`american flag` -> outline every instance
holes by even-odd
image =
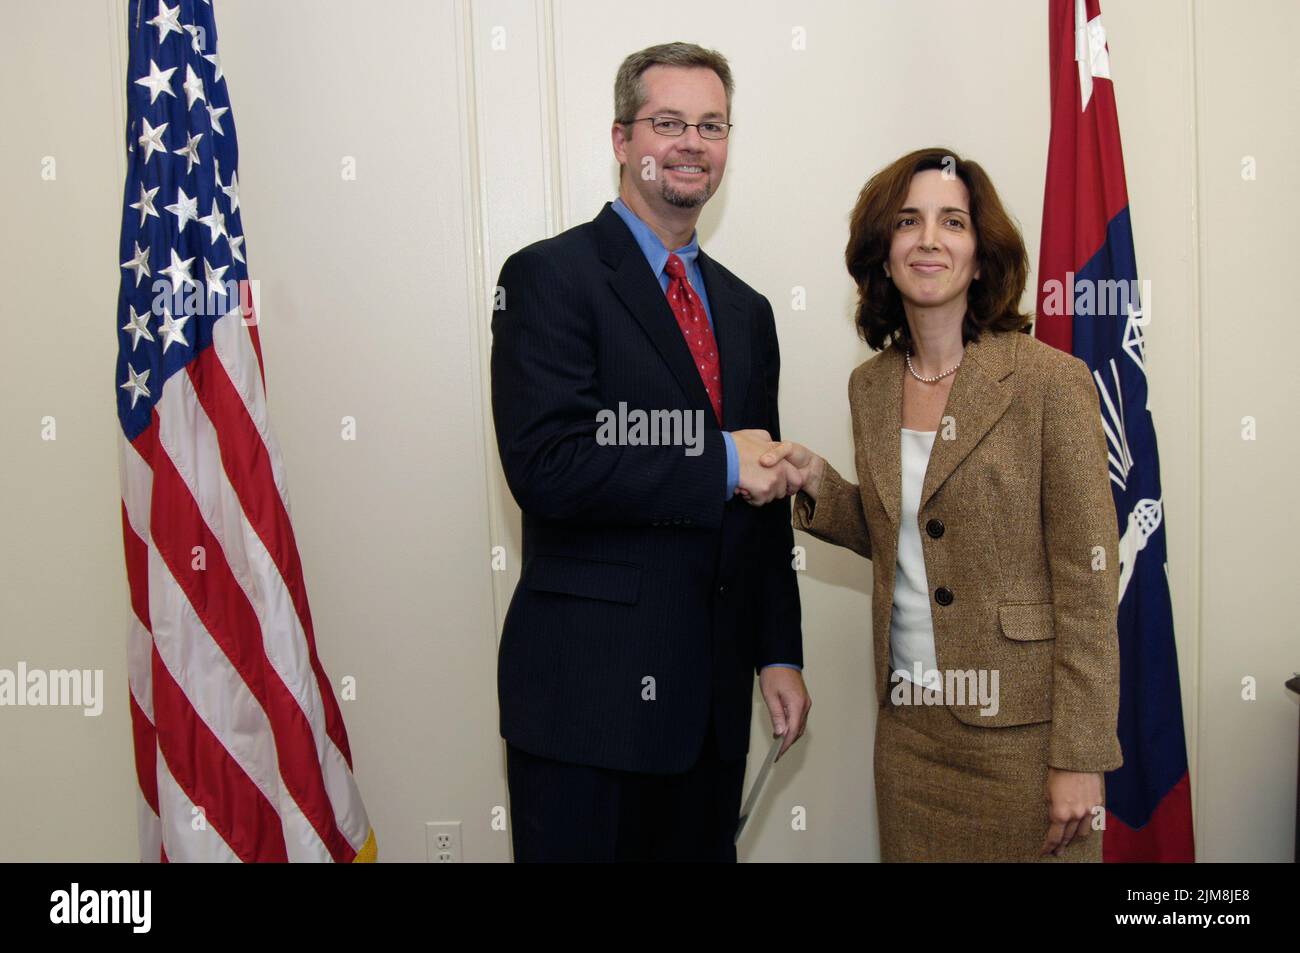
[[[1052,117],[1039,270],[1037,337],[1084,360],[1093,372],[1109,449],[1109,467],[1120,538],[1118,628],[1121,679],[1118,732],[1125,763],[1105,777],[1106,821],[1103,849],[1106,862],[1190,862],[1195,859],[1190,789],[1168,573],[1163,500],[1155,429],[1148,406],[1145,330],[1153,320],[1150,297],[1141,299],[1109,51],[1098,0],[1049,0]]]
[[[340,708],[317,654],[305,586],[290,516],[282,458],[267,418],[264,369],[249,284],[239,194],[235,133],[211,5],[203,0],[131,0],[128,19],[127,166],[120,250],[122,272],[117,321],[119,348],[114,386],[119,417],[123,534],[132,613],[128,637],[129,679],[137,777],[140,850],[145,861],[353,861],[376,859],[375,840],[351,769],[351,756]]]

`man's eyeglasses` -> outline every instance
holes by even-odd
[[[702,138],[714,140],[726,139],[733,124],[728,122],[714,121],[707,121],[699,123],[688,123],[676,118],[651,116],[631,120],[628,124],[643,121],[649,121],[654,132],[660,135],[675,137],[683,135],[688,127],[695,126]]]

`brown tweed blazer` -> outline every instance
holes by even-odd
[[[1095,386],[1084,362],[1020,332],[987,332],[968,346],[951,388],[925,476],[918,513],[939,671],[999,671],[999,711],[981,716],[979,703],[948,707],[969,725],[994,728],[1051,721],[1049,765],[1060,769],[1097,772],[1115,769],[1123,763],[1117,736],[1119,669],[1117,630],[1118,564],[1117,520],[1109,485],[1107,449]],[[852,371],[848,387],[859,485],[846,481],[827,463],[817,502],[799,492],[793,510],[794,527],[871,559],[873,569],[872,625],[877,698],[882,706],[890,700],[890,626],[901,504],[901,410],[904,355],[890,346]]]

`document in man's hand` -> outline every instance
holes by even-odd
[[[738,823],[734,842],[738,843],[748,820],[757,802],[759,794],[774,763],[781,749],[784,737],[779,735],[774,740],[767,756],[743,805]]]

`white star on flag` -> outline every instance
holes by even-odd
[[[214,132],[220,135],[224,135],[224,130],[220,123],[220,119],[223,114],[229,111],[229,107],[215,107],[205,102],[205,107],[209,114],[209,120]]]
[[[137,241],[135,247],[135,258],[121,263],[121,267],[135,269],[135,284],[137,288],[142,275],[150,278],[151,274],[148,263],[149,247],[141,249]]]
[[[177,201],[173,204],[166,206],[165,210],[174,213],[178,219],[177,228],[178,233],[183,231],[189,220],[198,220],[197,209],[197,197],[189,198],[183,188],[178,187],[177,194]]]
[[[218,206],[215,196],[212,201],[212,210],[210,214],[197,219],[199,223],[208,227],[210,231],[209,243],[214,243],[221,236],[225,234],[225,219]]]
[[[141,198],[137,203],[133,203],[128,207],[140,210],[140,224],[142,227],[148,215],[159,217],[152,200],[161,187],[156,187],[147,191],[141,182],[140,188]]]
[[[232,214],[239,209],[239,195],[237,175],[237,170],[231,173],[230,185],[221,187],[222,192],[227,195],[230,200]],[[218,183],[220,182],[218,177]]]
[[[176,154],[185,156],[187,160],[186,174],[188,175],[192,169],[194,165],[201,161],[197,151],[199,142],[204,135],[201,133],[189,137],[185,146],[172,151]]]
[[[223,73],[219,54],[214,53],[210,55],[204,55],[204,58],[213,64],[215,72],[213,78],[214,83],[222,80],[224,74]]]
[[[170,250],[171,264],[166,268],[162,269],[160,273],[168,276],[171,280],[173,293],[179,290],[182,284],[188,284],[197,287],[197,282],[190,274],[190,265],[194,259],[194,257],[182,261],[174,248]]]
[[[201,77],[187,63],[186,68],[186,79],[183,88],[187,96],[187,108],[192,108],[196,101],[202,100],[206,103],[203,84]]]
[[[129,380],[119,386],[120,388],[131,391],[131,406],[133,410],[140,395],[146,397],[151,396],[146,384],[150,371],[149,367],[137,375],[132,366],[128,363]]]
[[[157,15],[146,23],[157,28],[159,33],[158,41],[160,45],[172,31],[181,35],[183,32],[178,21],[180,6],[168,8],[163,1],[159,0],[159,11]]]
[[[160,327],[159,332],[163,340],[163,350],[164,354],[173,342],[178,342],[183,346],[190,346],[183,333],[184,326],[191,316],[185,314],[178,318],[173,317],[164,305],[163,309],[164,313],[163,323]]]
[[[147,326],[149,316],[148,312],[142,315],[136,313],[133,306],[128,306],[130,314],[128,323],[120,329],[132,333],[132,350],[134,351],[141,337],[153,342],[153,337]]]
[[[166,148],[162,141],[162,134],[169,124],[163,123],[157,127],[152,127],[147,119],[142,118],[142,124],[144,131],[137,141],[145,150],[144,162],[146,166],[155,151],[167,152]]]
[[[224,272],[231,266],[221,266],[217,268],[213,268],[205,257],[203,260],[205,273],[205,284],[210,294],[214,291],[224,297],[226,296],[226,291],[222,283]]]
[[[170,89],[170,76],[176,71],[176,67],[165,70],[160,70],[155,61],[151,59],[149,74],[136,80],[136,84],[148,88],[150,92],[150,104],[153,104],[161,93],[175,97],[175,93]]]

